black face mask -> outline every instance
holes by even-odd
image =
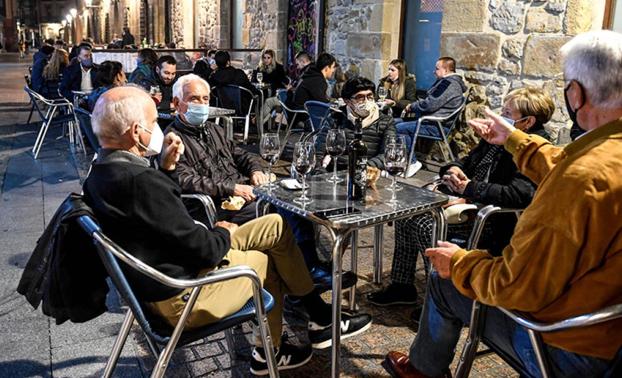
[[[585,93],[583,87],[578,81],[572,80],[576,82],[579,87],[581,91],[583,102],[578,108],[573,110],[569,102],[567,93],[570,87],[570,84],[564,88],[564,96],[566,108],[570,118],[574,125],[580,126],[577,121],[577,115],[578,111],[582,108],[585,103]]]

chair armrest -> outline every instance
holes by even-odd
[[[485,223],[490,216],[494,214],[507,213],[514,213],[518,219],[519,215],[520,216],[524,209],[503,208],[493,205],[487,205],[479,210],[475,219],[473,229],[469,237],[466,248],[470,250],[476,248],[484,228]]]
[[[212,198],[208,195],[204,194],[182,194],[181,197],[183,199],[191,199],[199,201],[203,206],[206,214],[209,221],[209,227],[213,228],[217,220],[217,211],[214,203]]]
[[[496,307],[521,326],[539,332],[551,332],[574,328],[582,327],[596,324],[620,318],[622,317],[622,304],[617,304],[605,308],[598,311],[569,318],[553,323],[543,323],[530,320],[522,316],[517,312],[511,311],[500,307]]]

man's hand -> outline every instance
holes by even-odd
[[[461,248],[458,245],[451,243],[443,241],[438,241],[438,247],[434,248],[430,248],[426,249],[425,254],[429,259],[441,278],[448,279],[451,277],[451,267],[450,265],[452,256]]]
[[[459,194],[463,194],[466,187],[471,180],[469,179],[459,167],[453,166],[448,169],[441,179],[441,182],[454,192]]]
[[[237,224],[224,221],[220,221],[215,223],[215,226],[218,227],[224,228],[228,230],[231,236],[237,230],[239,226]]]
[[[184,152],[185,147],[179,136],[178,136],[172,132],[169,132],[164,139],[162,151],[160,155],[160,165],[164,170],[169,171],[174,170],[178,161],[180,157]]]
[[[456,176],[461,179],[467,179],[467,177],[463,171],[462,170],[462,169],[457,166],[451,166],[450,168],[446,170],[446,174],[452,174]]]
[[[478,135],[491,144],[502,145],[505,143],[509,136],[516,128],[503,119],[498,115],[494,113],[488,108],[486,108],[485,112],[488,118],[484,119],[473,119],[467,122]]]
[[[157,100],[158,105],[162,100],[162,94],[161,92],[157,92],[157,93],[151,95],[151,97],[155,99],[156,100]]]
[[[390,99],[385,99],[384,102],[387,106],[394,106],[396,102],[394,100]]]
[[[261,171],[255,171],[251,173],[250,177],[250,181],[251,185],[256,186],[264,184],[270,181],[270,177],[266,174]]]
[[[244,197],[245,201],[249,202],[255,199],[255,195],[253,193],[253,187],[249,185],[237,184],[236,183],[233,195]]]

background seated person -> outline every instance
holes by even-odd
[[[408,356],[398,352],[389,352],[384,363],[395,377],[430,377],[445,376],[453,358],[463,325],[468,324],[474,299],[490,306],[485,313],[485,336],[502,352],[521,364],[529,377],[542,376],[526,330],[502,313],[496,306],[519,312],[535,322],[551,323],[604,309],[622,303],[622,224],[620,214],[622,207],[622,131],[622,34],[601,30],[578,35],[561,48],[567,111],[587,134],[565,147],[554,146],[539,136],[526,134],[488,110],[486,119],[469,120],[470,126],[489,143],[502,146],[511,153],[519,169],[539,186],[533,200],[520,217],[511,240],[500,256],[492,256],[484,250],[466,251],[451,243],[440,241],[438,247],[425,250],[436,271],[430,277],[424,307],[417,333]],[[622,343],[622,318],[597,324],[541,334],[551,376],[579,378],[615,375],[613,363],[618,365]]]
[[[299,83],[294,90],[293,105],[293,109],[304,109],[305,102],[310,101],[330,102],[327,93],[328,86],[326,81],[333,77],[336,66],[336,60],[331,54],[325,53],[321,53],[318,57],[316,63],[311,63],[302,75]]]
[[[519,172],[510,154],[500,146],[490,144],[483,140],[461,161],[451,163],[441,168],[439,174],[442,179],[441,191],[468,201],[486,205],[492,204],[497,206],[522,209],[528,206],[536,190],[536,185]],[[405,304],[415,304],[417,300],[417,291],[414,284],[417,256],[432,245],[431,234],[433,219],[428,213],[409,219],[396,221],[394,254],[392,265],[390,285],[383,290],[368,295],[368,299],[371,303],[381,306]],[[527,88],[513,90],[505,98],[502,114],[520,130],[548,138],[543,125],[549,121],[555,109],[553,100],[539,88]],[[499,255],[512,236],[516,219],[513,214],[500,214],[494,216],[494,222],[487,223],[480,244],[494,255]],[[448,240],[465,246],[474,224],[472,219],[464,223],[448,225]],[[427,270],[427,258],[423,258]]]
[[[31,89],[38,93],[43,94],[42,91],[45,81],[43,77],[43,73],[45,66],[47,66],[55,50],[51,44],[44,44],[34,56],[33,59],[34,62],[32,67],[31,78]]]
[[[258,82],[257,75],[258,73],[262,73],[262,82],[269,85],[274,96],[277,90],[285,87],[290,81],[285,72],[283,65],[276,61],[274,49],[267,49],[262,52],[261,61],[256,70],[253,71],[252,78],[252,82]]]
[[[207,55],[196,61],[196,62],[193,68],[193,73],[199,76],[204,80],[208,81],[210,76],[217,68],[215,60],[215,55],[217,51],[212,49],[207,52]]]
[[[181,76],[174,86],[174,102],[179,114],[167,130],[175,133],[181,138],[186,148],[178,164],[179,182],[183,192],[208,194],[214,200],[218,213],[218,219],[238,224],[243,224],[255,219],[257,207],[253,187],[268,182],[269,177],[265,174],[259,156],[246,151],[227,139],[223,127],[208,121],[210,89],[206,81],[193,74]],[[320,264],[317,254],[313,224],[309,221],[284,210],[279,210],[280,214],[286,218],[293,231],[315,284],[324,291],[329,290],[332,286],[331,271]],[[228,200],[229,196],[241,196],[246,202],[240,210],[225,210],[221,207],[223,201]],[[342,277],[344,287],[351,287],[356,281],[356,276],[350,272],[345,272]]]
[[[176,278],[195,278],[218,267],[244,265],[253,268],[275,300],[275,306],[268,314],[268,324],[276,351],[278,369],[288,369],[303,365],[311,359],[311,347],[281,343],[283,304],[283,294],[299,296],[310,316],[309,326],[309,338],[313,347],[324,348],[331,345],[331,306],[323,301],[315,290],[291,231],[279,215],[270,215],[257,219],[242,226],[227,222],[218,222],[212,230],[193,221],[182,203],[176,175],[176,163],[185,150],[180,138],[171,133],[164,136],[157,123],[157,111],[151,98],[139,87],[112,88],[100,97],[93,112],[93,129],[103,147],[84,185],[85,202],[90,205],[104,232],[128,252],[161,272]],[[188,320],[187,328],[196,328],[219,320],[240,309],[252,297],[252,287],[249,281],[236,279],[211,285],[201,292]],[[128,270],[128,279],[140,301],[154,313],[161,316],[172,326],[179,320],[187,292],[165,286],[133,270]],[[348,337],[362,332],[371,326],[371,317],[365,314],[350,316],[344,313],[342,317],[343,336]],[[252,353],[251,372],[264,375],[268,373],[264,351],[257,345]],[[146,157],[159,155],[159,169],[151,168]]]
[[[104,61],[99,66],[98,71],[95,77],[94,84],[95,88],[87,98],[88,111],[92,111],[97,101],[101,95],[111,88],[125,85],[128,82],[121,63],[116,61]]]
[[[404,60],[400,59],[395,59],[390,62],[387,75],[380,80],[379,87],[384,87],[387,91],[387,96],[385,100],[386,104],[391,107],[394,117],[400,117],[402,112],[408,105],[417,100],[416,93],[416,81],[414,75],[409,75],[407,66]]]
[[[449,57],[441,57],[436,63],[434,73],[436,80],[431,88],[428,90],[425,98],[414,102],[406,106],[405,111],[417,118],[428,115],[441,116],[447,116],[455,111],[460,107],[463,101],[463,94],[467,88],[461,76],[455,72],[456,63],[454,59]],[[398,134],[404,135],[407,146],[409,152],[410,150],[417,126],[417,122],[413,121],[407,122],[398,122],[396,126]],[[422,124],[418,135],[436,136],[440,137],[440,133],[436,125],[432,125]],[[421,167],[421,163],[416,160],[416,156],[413,155],[413,159],[406,172],[405,177],[412,177]],[[449,129],[445,127],[445,134]]]
[[[49,61],[43,69],[42,76],[42,83],[36,91],[47,98],[58,98],[60,95],[59,91],[60,79],[61,74],[65,68],[69,64],[68,53],[65,49],[56,49],[52,55]],[[33,90],[34,88],[34,81],[33,83]]]
[[[354,125],[357,119],[362,122],[363,132],[363,140],[367,146],[367,165],[384,170],[384,148],[387,140],[396,136],[393,118],[380,112],[375,102],[375,85],[368,79],[361,77],[357,77],[347,81],[342,90],[342,95],[346,105],[340,109],[342,113],[333,113],[334,127],[345,129],[347,143],[354,139]],[[318,155],[322,160],[322,167],[327,168],[332,165],[331,158],[326,151],[325,142],[328,129],[324,128],[317,136],[316,143],[316,150]],[[348,164],[348,158],[345,154],[337,158],[338,169],[346,169]]]
[[[158,57],[157,53],[151,48],[146,48],[138,50],[136,61],[137,64],[135,69],[130,75],[128,79],[130,83],[139,83],[149,77],[152,77],[153,75]]]
[[[150,92],[157,104],[157,110],[166,112],[172,110],[172,87],[176,79],[177,61],[172,55],[163,55],[156,61],[154,69],[149,76],[137,76],[133,83],[137,84]],[[151,88],[154,87],[159,92],[151,93]]]
[[[212,88],[216,88],[223,87],[227,85],[236,85],[247,89],[256,94],[256,90],[243,70],[236,68],[231,65],[231,61],[230,54],[225,51],[217,51],[214,58],[217,68],[210,76],[208,82]],[[234,109],[236,108],[232,100],[219,94],[220,106],[230,109]],[[250,103],[250,97],[242,94],[242,109],[247,110]]]
[[[60,84],[60,89],[62,96],[73,102],[73,91],[91,92],[93,88],[93,83],[97,69],[97,67],[93,65],[91,47],[87,44],[83,44],[78,48],[76,49],[77,55],[64,70],[62,80]]]

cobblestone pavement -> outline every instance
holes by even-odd
[[[100,376],[123,318],[124,308],[112,290],[108,300],[109,312],[87,323],[57,325],[38,310],[34,310],[15,290],[25,264],[46,224],[62,200],[72,191],[79,192],[90,157],[71,150],[59,127],[51,129],[38,160],[34,160],[30,152],[39,124],[25,125],[28,114],[27,99],[21,89],[26,65],[5,54],[0,56],[0,80],[4,88],[0,97],[0,376],[22,377],[31,376],[58,377]],[[410,318],[412,306],[377,308],[366,303],[365,294],[378,288],[372,282],[371,229],[360,233],[358,301],[361,311],[370,312],[374,317],[374,324],[368,332],[342,343],[342,372],[345,377],[388,376],[379,365],[388,350],[407,350],[415,335],[415,324]],[[235,359],[231,360],[223,335],[219,334],[176,351],[167,375],[176,377],[225,376],[241,377],[248,376],[251,330],[247,324],[235,331]],[[115,377],[148,377],[155,361],[150,355],[145,341],[136,325],[119,360]],[[315,352],[314,358],[308,365],[290,372],[284,372],[282,376],[327,377],[330,371],[330,349]],[[476,361],[471,375],[501,377],[517,375],[495,355],[489,355]],[[286,313],[287,332],[295,342],[306,343],[306,323],[291,313]],[[384,283],[388,282],[393,245],[393,227],[385,227],[384,262]],[[417,273],[417,286],[419,293],[423,293],[425,278],[422,270]],[[433,174],[423,172],[410,182],[417,183],[428,180]],[[322,233],[322,250],[328,250],[328,236]],[[349,254],[345,253],[344,266],[349,266]]]

